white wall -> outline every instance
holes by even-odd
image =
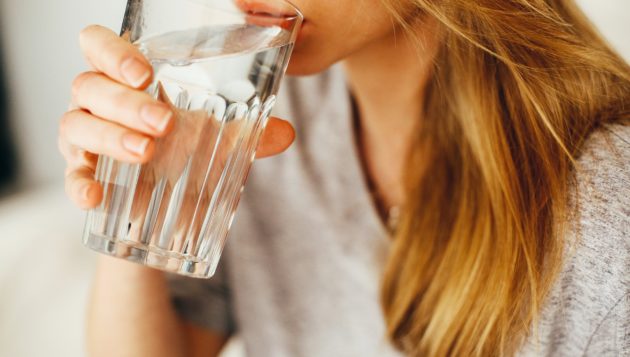
[[[624,57],[630,61],[630,0],[577,0],[584,10],[591,18],[599,28],[602,33]]]
[[[73,77],[87,67],[80,54],[78,43],[78,33],[86,24],[99,23],[114,29],[119,29],[127,0],[0,0],[0,9],[1,41],[4,46],[5,62],[12,113],[13,131],[16,136],[22,167],[22,176],[23,184],[43,183],[63,177],[64,164],[61,157],[57,152],[56,138],[58,119],[66,109],[69,102],[69,88]]]
[[[0,14],[1,34],[5,47],[6,60],[13,111],[14,128],[23,164],[23,184],[42,183],[62,178],[63,163],[56,149],[57,121],[66,108],[69,98],[69,89],[72,78],[86,67],[78,50],[77,35],[80,29],[91,23],[99,23],[118,30],[124,12],[125,0],[0,0]],[[630,0],[579,0],[609,39],[626,57],[630,59]]]

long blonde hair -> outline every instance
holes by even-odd
[[[568,201],[574,162],[589,134],[607,122],[628,122],[630,107],[630,70],[627,64],[606,44],[572,0],[384,0],[398,19],[411,30],[418,19],[429,17],[437,20],[443,30],[443,37],[424,99],[424,112],[410,156],[406,180],[407,199],[383,278],[381,300],[390,338],[402,351],[415,356],[493,356],[512,355],[531,332],[542,304],[560,269],[565,242],[564,227],[569,211]]]

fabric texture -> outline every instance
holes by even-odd
[[[400,354],[386,341],[384,322],[379,303],[379,278],[389,247],[387,231],[381,222],[364,178],[352,128],[350,99],[341,68],[335,67],[316,76],[285,79],[274,114],[290,120],[296,128],[297,140],[288,151],[276,157],[257,161],[254,165],[216,276],[208,281],[171,276],[172,295],[175,306],[183,318],[203,327],[229,333],[237,331],[243,339],[249,356],[396,356]],[[519,352],[518,356],[630,356],[630,151],[630,131],[629,127],[611,126],[592,135],[579,159],[575,202],[579,204],[579,216],[567,237],[572,241],[562,272],[543,310],[536,340],[532,335]]]

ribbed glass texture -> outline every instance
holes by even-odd
[[[155,154],[151,161],[143,165],[123,163],[108,157],[100,156],[95,177],[103,185],[104,197],[100,205],[88,213],[83,243],[97,251],[164,270],[194,277],[211,277],[215,270],[262,133],[274,103],[280,80],[286,68],[301,19],[295,9],[280,1],[275,8],[266,2],[266,12],[240,8],[230,1],[168,0],[131,0],[128,5],[123,31],[153,64],[154,80],[146,91],[155,98],[171,106],[175,113],[173,129],[168,135],[156,141]],[[191,21],[182,21],[188,12]]]

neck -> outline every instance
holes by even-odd
[[[401,204],[404,196],[402,181],[404,165],[415,128],[422,117],[423,96],[426,83],[431,73],[432,63],[437,47],[434,28],[428,28],[414,40],[400,31],[373,43],[347,58],[343,63],[349,87],[356,102],[360,126],[359,139],[366,166],[366,170],[386,204],[391,206]],[[383,187],[389,192],[384,192]]]
[[[431,71],[432,64],[437,48],[437,41],[433,27],[425,30],[414,39],[400,30],[371,44],[350,56],[343,62],[349,86],[357,103],[362,125],[367,129],[379,127],[387,132],[399,129],[408,129],[415,124],[421,115],[423,92]]]

